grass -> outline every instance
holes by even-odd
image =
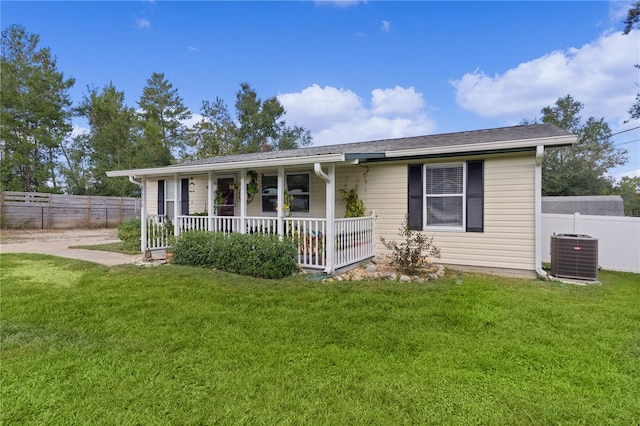
[[[329,425],[452,424],[637,424],[640,414],[640,275],[601,271],[602,286],[580,287],[555,283],[468,274],[456,285],[457,273],[427,284],[368,282],[317,283],[297,277],[275,282],[174,265],[149,268],[126,266],[109,268],[89,263],[46,256],[5,254],[1,256],[2,289],[1,424],[325,424]]]
[[[133,249],[129,248],[121,241],[117,242],[103,244],[91,245],[83,245],[71,246],[68,248],[75,249],[83,249],[90,250],[105,251],[132,255],[141,254],[140,248]]]

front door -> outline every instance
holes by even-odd
[[[218,216],[235,216],[235,192],[234,177],[221,178],[223,177],[217,179],[217,212]]]

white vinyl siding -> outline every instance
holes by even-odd
[[[441,249],[441,257],[440,262],[453,265],[531,271],[535,271],[534,204],[534,183],[535,155],[531,153],[490,157],[484,159],[484,229],[483,233],[437,231],[430,229],[423,232],[427,235],[433,236],[435,245]],[[367,211],[374,209],[378,217],[376,224],[376,236],[388,239],[399,239],[398,230],[407,212],[407,163],[398,163],[394,165],[371,165],[367,177],[367,188],[365,204]],[[377,252],[385,252],[384,247],[377,241]],[[479,158],[464,158],[463,160],[471,160]]]
[[[203,213],[207,211],[207,199],[208,177],[207,175],[197,175],[193,176],[183,176],[182,178],[189,178],[189,214]]]

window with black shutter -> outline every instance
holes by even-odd
[[[408,165],[408,207],[409,225],[411,229],[456,230],[471,232],[484,232],[484,160],[460,163],[413,165]]]

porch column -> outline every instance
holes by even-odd
[[[327,233],[326,240],[326,256],[327,260],[325,270],[326,273],[331,273],[334,271],[335,255],[335,164],[328,164],[328,179],[326,182],[326,218],[327,222],[326,229]]]
[[[146,251],[147,247],[147,208],[146,195],[147,179],[143,176],[141,179],[142,186],[141,184],[141,250],[143,254]]]
[[[325,205],[326,209],[326,236],[325,240],[326,248],[326,264],[324,272],[328,274],[334,272],[335,256],[335,164],[329,164],[327,173],[323,172],[322,167],[320,163],[314,163],[314,173],[325,181],[326,195]]]
[[[207,209],[208,214],[207,227],[207,231],[212,232],[213,230],[213,216],[215,215],[214,208],[214,202],[216,189],[215,184],[215,176],[212,170],[208,172]]]
[[[278,167],[277,186],[277,230],[279,236],[283,236],[285,232],[284,221],[284,215],[283,206],[284,202],[285,180],[284,167],[280,166],[282,167]]]
[[[179,222],[179,218],[182,195],[181,192],[181,185],[179,185],[179,177],[177,173],[174,176],[174,224],[174,236],[179,236],[179,229],[180,231]]]
[[[246,232],[246,224],[247,202],[246,174],[245,168],[240,171],[240,215],[241,219],[240,226],[240,233],[245,234]]]

